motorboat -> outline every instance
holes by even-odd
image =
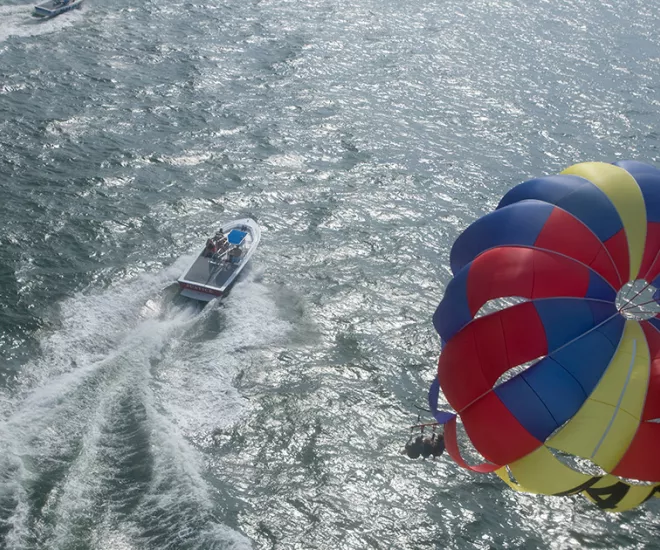
[[[182,295],[199,301],[208,302],[217,297],[224,296],[249,261],[256,249],[261,237],[260,229],[257,223],[249,218],[232,221],[226,224],[212,237],[208,239],[205,246],[192,263],[178,280]]]
[[[34,7],[33,16],[41,18],[51,18],[74,9],[81,8],[83,0],[48,0]]]

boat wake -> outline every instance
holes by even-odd
[[[21,37],[31,37],[56,32],[76,24],[83,17],[84,7],[80,10],[74,10],[62,16],[44,20],[36,18],[31,15],[34,8],[35,3],[0,7],[0,43],[5,41],[12,36]]]
[[[175,299],[168,285],[180,271],[183,260],[170,269],[121,284],[97,294],[76,296],[61,304],[57,324],[41,336],[42,355],[23,367],[14,386],[0,392],[0,539],[4,548],[45,547],[56,549],[77,547],[108,548],[250,548],[248,540],[219,522],[212,491],[208,487],[199,451],[215,430],[232,425],[246,412],[248,405],[231,384],[243,362],[286,334],[286,323],[278,319],[276,308],[267,288],[250,277],[239,283],[225,303],[211,302],[204,310],[196,303]]]

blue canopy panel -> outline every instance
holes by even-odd
[[[535,437],[544,442],[553,432],[576,413],[593,390],[613,357],[623,330],[625,319],[618,314],[605,322],[558,349],[519,375],[496,387],[494,391],[519,422]]]
[[[228,234],[227,239],[230,244],[236,245],[240,245],[246,237],[247,232],[242,231],[235,229]]]
[[[437,376],[432,383],[429,390],[428,401],[430,409],[434,417],[439,424],[445,424],[451,419],[456,417],[455,413],[438,410],[438,401],[440,388]]]
[[[513,188],[503,197],[498,206],[498,210],[524,200],[534,199],[558,206],[580,220],[591,229],[601,242],[605,242],[620,231],[623,226],[616,209],[607,196],[596,185],[581,177],[570,175],[555,175],[533,179],[520,184]]]
[[[545,330],[549,354],[555,353],[568,342],[582,336],[587,332],[617,317],[623,323],[623,318],[618,312],[615,304],[606,302],[584,299],[558,297],[534,300],[533,303]],[[613,344],[617,344],[620,336],[620,334],[613,337]],[[604,329],[604,335],[609,333]]]
[[[456,239],[450,253],[450,265],[454,276],[466,265],[482,252],[491,248],[504,245],[514,245],[533,246],[555,206],[539,201],[525,201],[525,203],[519,203],[494,211],[475,221]]]

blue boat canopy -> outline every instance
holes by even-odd
[[[247,234],[247,232],[242,231],[234,229],[228,234],[227,239],[230,244],[239,245],[243,242]]]

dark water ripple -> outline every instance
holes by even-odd
[[[450,276],[447,254],[461,229],[494,206],[508,187],[535,175],[554,173],[577,161],[634,158],[658,164],[659,11],[655,2],[412,1],[268,0],[204,3],[187,1],[104,4],[91,0],[83,10],[46,22],[32,22],[27,5],[10,2],[0,6],[0,351],[0,537],[5,548],[274,548],[521,548],[655,548],[657,503],[617,516],[602,514],[583,501],[513,494],[497,478],[470,475],[446,459],[425,463],[407,461],[398,453],[433,373],[440,346],[429,320]],[[225,302],[200,310],[178,299],[171,285],[211,226],[249,214],[263,226],[263,242],[249,274]]]

